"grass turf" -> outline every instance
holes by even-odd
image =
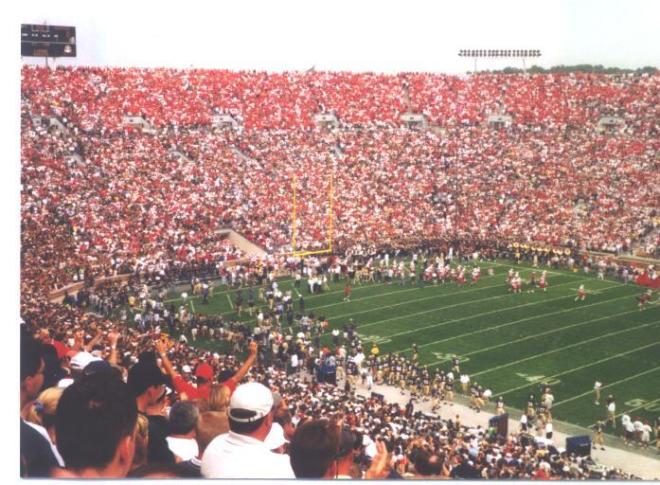
[[[482,277],[476,285],[457,286],[453,283],[423,286],[372,283],[354,286],[350,302],[343,302],[343,282],[332,283],[328,292],[310,295],[304,280],[301,288],[306,310],[329,318],[330,328],[323,338],[328,343],[331,328],[340,328],[352,318],[368,350],[375,341],[382,355],[392,352],[409,353],[412,343],[418,344],[420,364],[448,369],[450,356],[459,355],[462,370],[497,395],[502,395],[508,407],[522,409],[530,392],[539,397],[541,385],[550,384],[556,399],[553,414],[555,418],[587,428],[606,416],[604,401],[607,395],[614,394],[617,404],[617,415],[626,410],[651,422],[660,412],[660,306],[654,302],[639,312],[636,297],[646,290],[635,285],[562,270],[549,270],[548,275],[549,290],[530,293],[510,294],[504,280],[509,267],[516,267],[524,280],[529,278],[533,268],[523,265],[482,263]],[[217,291],[207,304],[202,304],[200,299],[191,299],[196,313],[234,315],[235,290]],[[593,383],[596,379],[603,383],[600,406],[594,404]],[[279,280],[280,289],[293,289],[295,310],[298,299],[290,277]],[[584,284],[587,291],[586,301],[574,301],[579,284]],[[214,350],[218,348],[218,343],[199,340],[196,345]],[[495,275],[487,276],[487,267],[494,267]],[[244,309],[241,320],[252,321]]]

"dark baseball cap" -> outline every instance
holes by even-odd
[[[147,360],[136,363],[129,371],[127,382],[129,388],[135,397],[142,395],[149,387],[168,384],[169,380],[167,376],[161,372],[160,368],[154,363]]]

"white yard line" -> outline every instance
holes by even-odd
[[[234,309],[234,305],[228,293],[226,296],[231,308]]]
[[[389,335],[383,335],[382,338],[389,338],[417,332],[431,328],[435,328],[460,321],[467,320],[500,312],[514,309],[526,307],[573,297],[570,294],[555,298],[537,301],[515,306],[507,307],[490,311],[437,323]],[[545,313],[541,315],[529,317],[522,319],[505,323],[500,325],[439,340],[420,345],[418,348],[421,348],[459,338],[485,332],[515,324],[520,322],[555,314],[567,312],[603,303],[606,302],[600,302],[589,305],[584,305],[553,313]],[[496,297],[482,300],[483,301],[494,299],[502,297]],[[405,349],[394,352],[399,353],[405,351]],[[555,288],[561,286],[556,284]],[[506,297],[511,295],[502,295]],[[572,282],[567,282],[566,285]]]
[[[354,312],[331,317],[333,320],[362,313],[367,313],[395,307],[416,302],[445,297],[452,297],[456,295],[463,294],[490,288],[496,288],[501,285],[493,285],[479,288],[474,288],[471,290],[461,291],[449,294],[437,295],[427,298],[414,300],[376,308],[359,312]],[[446,306],[438,307],[418,312],[401,315],[399,316],[359,325],[358,330],[359,330],[386,322],[402,319],[434,312],[466,305],[474,305],[474,300],[468,301]],[[505,298],[514,296],[507,291],[505,294],[479,300],[480,302]],[[556,288],[568,284],[574,283],[570,281],[554,286]],[[546,301],[554,301],[552,300],[543,300],[526,304],[530,305]],[[421,327],[411,331],[412,332],[431,327]],[[566,295],[561,298],[567,298],[572,295]],[[331,332],[327,332],[322,335],[329,335]],[[383,338],[389,338],[389,335],[384,335]],[[503,309],[497,311],[503,311]],[[479,316],[479,314],[473,316]]]
[[[545,352],[494,367],[472,374],[471,375],[472,377],[488,373],[504,368],[544,356],[582,345],[605,338],[634,330],[643,328],[657,324],[658,322],[652,322],[614,332],[611,332],[565,346]],[[591,323],[602,320],[611,319],[625,314],[637,312],[635,310],[612,315],[610,315],[595,319],[581,323]],[[481,351],[465,354],[462,355],[472,355]],[[538,334],[534,336],[545,335],[543,334]],[[563,327],[567,329],[571,327]]]
[[[632,380],[652,372],[659,370],[660,366],[648,370],[611,383],[601,388],[601,390],[627,381]],[[602,362],[615,358],[618,356],[638,351],[651,346],[660,344],[660,342],[655,342],[655,343],[626,352],[591,364],[577,368],[575,368],[561,374],[555,374],[560,375],[567,373]],[[593,389],[583,393],[572,397],[565,400],[554,403],[553,408],[591,394],[593,396]],[[509,390],[502,393],[498,393],[497,396],[513,391]],[[527,387],[530,385],[528,384],[519,388]],[[556,376],[549,376],[546,378],[551,378]]]
[[[627,297],[619,297],[613,299],[563,310],[555,312],[532,316],[521,319],[508,322],[492,327],[490,327],[459,335],[427,343],[420,346],[420,348],[429,346],[467,336],[483,333],[505,327],[518,323],[548,316],[565,313],[587,307],[594,306],[616,300],[625,298]],[[564,296],[537,302],[533,302],[521,305],[510,307],[476,315],[474,316],[480,316],[497,312],[530,306],[545,302],[549,302],[566,298],[571,298],[571,295]]]

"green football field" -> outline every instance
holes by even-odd
[[[461,370],[505,400],[507,408],[522,409],[530,392],[539,397],[542,384],[551,385],[555,399],[552,415],[557,419],[587,428],[606,415],[604,401],[607,394],[615,395],[618,417],[624,410],[650,421],[660,414],[660,306],[656,292],[644,311],[639,310],[636,297],[645,292],[645,288],[612,280],[597,280],[595,276],[560,270],[548,271],[548,290],[528,293],[524,283],[522,294],[510,294],[505,283],[506,273],[512,264],[481,263],[482,275],[477,285],[460,287],[452,283],[419,287],[371,283],[353,287],[351,302],[343,302],[343,282],[332,284],[330,291],[316,295],[309,295],[305,281],[301,286],[307,310],[327,317],[332,328],[341,328],[352,317],[368,352],[375,341],[382,355],[392,352],[410,353],[411,343],[418,344],[420,363],[431,368],[439,366],[449,370],[451,357],[457,355],[461,362]],[[196,312],[232,316],[235,290],[221,291],[217,291],[206,306],[194,297],[190,303]],[[601,403],[595,406],[593,388],[595,379],[603,383]],[[574,301],[579,284],[584,284],[587,292],[586,301]],[[533,270],[527,266],[516,266],[525,282]],[[293,289],[292,279],[280,279],[280,289]],[[215,344],[199,340],[196,345],[212,349]],[[494,267],[495,275],[488,276],[487,267]],[[297,311],[298,298],[294,290],[294,307]],[[241,320],[250,320],[244,309]],[[329,331],[322,337],[329,342]]]

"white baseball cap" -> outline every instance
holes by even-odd
[[[273,407],[274,399],[271,391],[265,386],[256,382],[250,382],[237,387],[230,400],[229,409],[229,418],[234,421],[247,423],[256,421],[269,414]]]

